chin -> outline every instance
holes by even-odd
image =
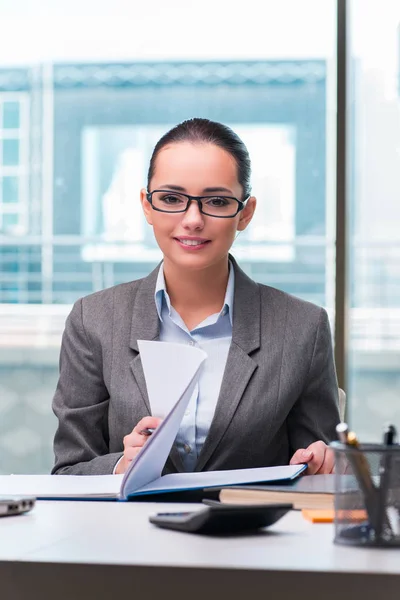
[[[183,257],[177,257],[169,258],[170,262],[181,268],[187,268],[196,270],[198,269],[202,269],[207,267],[214,262],[208,258],[204,257],[196,256],[185,256]]]
[[[229,249],[225,253],[212,254],[212,255],[205,252],[195,252],[186,254],[183,252],[178,252],[164,253],[164,258],[172,264],[180,268],[185,269],[200,270],[208,268],[217,264],[228,258]]]

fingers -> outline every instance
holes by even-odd
[[[308,465],[307,474],[325,474],[333,472],[334,462],[334,456],[333,452],[325,443],[321,441],[317,441],[309,446],[308,449],[312,451],[314,455],[313,458]]]
[[[127,447],[124,452],[124,456],[125,460],[128,464],[137,456],[141,449],[141,447]]]
[[[312,452],[313,455],[311,460],[308,462],[307,471],[307,475],[312,475],[318,473],[322,467],[324,462],[326,446],[321,440],[310,445],[307,450]]]
[[[313,456],[313,452],[308,449],[298,449],[293,456],[290,461],[290,465],[294,465],[308,463],[312,460]]]
[[[145,417],[139,421],[130,434],[124,437],[123,443],[125,448],[132,447],[142,447],[149,437],[138,433],[142,430],[148,428],[157,428],[160,423],[161,423],[162,419],[156,417],[152,417],[148,416],[150,417]]]
[[[323,441],[317,441],[312,444],[306,449],[298,449],[291,459],[290,464],[296,464],[307,463],[306,475],[333,473],[334,469],[334,455],[333,450],[329,448]]]
[[[140,433],[134,430],[132,432],[123,438],[123,443],[125,451],[127,448],[134,447],[142,447],[147,440],[147,436],[139,434]]]
[[[150,416],[146,416],[140,420],[134,428],[133,431],[137,431],[138,432],[143,429],[148,428],[156,428],[162,421],[162,419],[157,417]]]
[[[334,452],[331,448],[327,447],[326,447],[325,451],[325,455],[323,463],[317,473],[320,474],[325,474],[334,473],[335,461]]]
[[[122,458],[117,466],[116,473],[119,474],[124,473],[132,461],[139,453],[141,449],[149,439],[149,437],[140,433],[143,429],[150,428],[157,428],[162,420],[160,418],[148,416],[139,421],[130,434],[126,435],[123,439],[124,452]]]
[[[122,474],[126,471],[133,459],[137,456],[141,449],[141,447],[127,447],[124,451],[123,457],[118,463],[115,472],[117,474]]]

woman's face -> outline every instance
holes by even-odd
[[[253,196],[248,200],[244,209],[232,218],[218,218],[201,214],[197,202],[192,201],[187,212],[171,214],[154,211],[146,198],[146,189],[141,190],[142,205],[148,223],[153,226],[154,234],[165,260],[181,268],[203,269],[217,264],[226,259],[237,232],[245,229],[253,216],[256,201]],[[159,190],[177,190],[193,196],[205,196],[209,195],[232,196],[241,200],[243,191],[237,177],[237,167],[233,157],[223,149],[211,143],[178,142],[165,147],[161,150],[156,159],[154,174],[148,191]]]

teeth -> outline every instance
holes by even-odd
[[[191,240],[185,239],[186,240],[180,239],[178,240],[185,245],[192,246],[200,245],[201,244],[205,242],[195,240]]]

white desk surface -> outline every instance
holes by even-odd
[[[186,598],[190,600],[207,597],[245,598],[251,586],[254,593],[276,591],[270,598],[284,599],[294,594],[298,600],[303,598],[324,600],[351,597],[355,600],[384,596],[384,600],[400,597],[400,549],[368,549],[333,545],[333,526],[329,524],[312,524],[302,518],[299,512],[290,512],[273,526],[257,534],[215,538],[159,529],[148,522],[148,516],[156,512],[198,508],[202,505],[100,502],[57,502],[38,502],[34,510],[26,515],[0,519],[0,580],[3,591],[0,596],[4,600],[36,598],[32,590],[39,589],[37,599],[110,598],[110,594],[140,593],[141,599],[160,598],[160,593],[169,598]]]

